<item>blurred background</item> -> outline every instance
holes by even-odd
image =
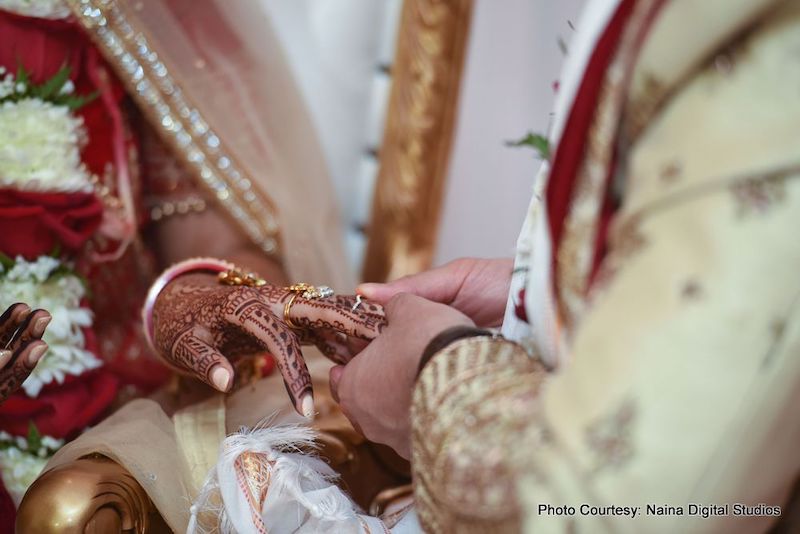
[[[461,256],[511,256],[529,199],[533,180],[540,161],[534,150],[508,147],[505,142],[518,139],[530,132],[547,133],[557,79],[583,0],[478,0],[464,3],[470,10],[464,42],[463,66],[459,77],[451,138],[443,179],[443,191],[430,261],[436,265]],[[403,17],[403,0],[260,0],[273,22],[312,115],[336,189],[345,225],[347,250],[354,272],[360,272],[364,262],[380,159],[396,59],[398,36]],[[404,274],[402,266],[394,274]]]

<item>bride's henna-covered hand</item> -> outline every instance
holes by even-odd
[[[0,403],[16,391],[30,374],[47,349],[47,344],[41,338],[51,317],[45,310],[32,311],[26,304],[18,303],[9,307],[0,317]]]
[[[215,275],[195,273],[183,275],[170,282],[158,296],[153,309],[154,340],[158,351],[168,364],[182,372],[194,375],[220,391],[230,390],[234,370],[226,357],[251,354],[266,350],[274,356],[293,404],[299,413],[309,417],[313,411],[311,378],[300,350],[300,343],[315,343],[321,351],[336,362],[347,361],[346,336],[369,340],[377,335],[385,323],[381,307],[364,302],[354,310],[355,297],[338,296],[311,300],[297,296],[291,306],[290,319],[297,329],[290,328],[283,320],[284,307],[292,295],[287,289],[267,284],[260,287],[220,285]]]
[[[296,299],[291,308],[291,319],[294,324],[303,328],[296,331],[302,344],[314,345],[329,359],[338,364],[346,364],[355,354],[361,350],[366,342],[373,339],[385,322],[384,314],[382,306],[358,298],[354,295],[344,295],[315,300]],[[364,317],[358,321],[373,321],[377,328],[374,335],[368,337],[352,332],[348,332],[345,326],[341,323],[331,323],[321,316],[321,311],[332,307],[353,318]]]

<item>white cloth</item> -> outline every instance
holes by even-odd
[[[333,482],[337,475],[328,465],[308,452],[300,452],[314,447],[314,433],[311,428],[303,425],[267,425],[252,431],[243,430],[227,437],[221,445],[218,463],[211,471],[192,509],[187,534],[219,531],[223,534],[309,534],[321,532],[334,532],[344,534],[390,532],[380,519],[361,513],[357,506]],[[422,531],[413,511],[406,514],[391,532],[398,534],[415,534]]]

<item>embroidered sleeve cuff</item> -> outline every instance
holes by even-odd
[[[412,440],[412,469],[419,517],[426,530],[439,531],[441,526],[466,521],[478,531],[514,531],[517,519],[516,479],[525,469],[525,459],[516,454],[513,444],[530,432],[537,432],[538,426],[535,415],[539,390],[546,371],[538,361],[529,357],[519,345],[506,340],[483,336],[457,340],[436,353],[421,372],[413,393],[411,412]]]
[[[432,339],[428,344],[424,350],[418,366],[417,378],[430,360],[434,356],[449,345],[459,340],[474,337],[500,337],[490,330],[467,326],[456,326],[443,331]]]

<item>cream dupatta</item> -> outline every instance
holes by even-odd
[[[135,101],[178,158],[222,206],[237,226],[266,253],[280,256],[292,278],[344,289],[352,287],[353,279],[348,270],[342,246],[341,227],[334,196],[319,142],[274,30],[256,3],[248,2],[173,0],[149,0],[145,2],[116,2],[108,0],[68,0],[70,8],[115,69]]]

